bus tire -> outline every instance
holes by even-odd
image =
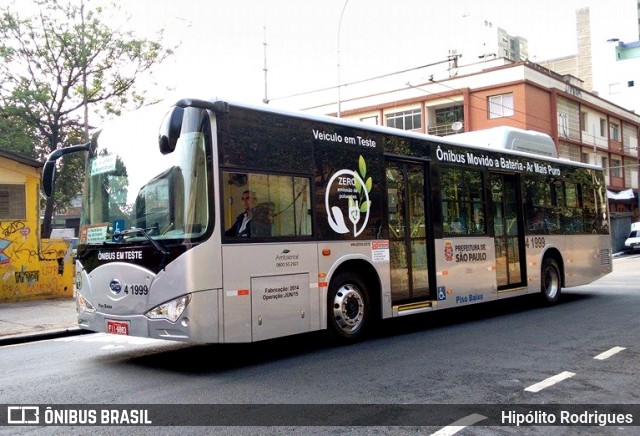
[[[336,275],[331,281],[328,291],[327,321],[330,334],[338,341],[344,343],[356,342],[364,337],[368,331],[372,316],[370,302],[365,283],[358,275],[348,272],[343,272]]]
[[[541,272],[541,292],[544,302],[548,304],[554,304],[559,300],[561,293],[561,278],[559,266],[555,260],[547,257],[543,261]]]

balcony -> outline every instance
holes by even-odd
[[[440,124],[428,125],[427,129],[427,133],[432,135],[441,136],[446,136],[464,132],[464,124],[461,120],[453,123],[446,123]],[[458,130],[453,130],[455,126]]]

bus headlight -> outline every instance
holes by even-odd
[[[77,292],[76,293],[76,308],[78,313],[82,311],[91,311],[91,312],[95,311],[95,309],[92,305],[81,293]]]
[[[145,316],[152,319],[166,319],[174,323],[181,315],[190,301],[190,296],[186,295],[164,303],[148,311]]]

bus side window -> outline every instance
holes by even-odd
[[[443,230],[446,235],[454,236],[459,235],[477,235],[486,233],[486,225],[484,217],[484,212],[486,205],[483,190],[482,174],[478,171],[462,169],[451,167],[441,174],[441,198],[443,221]]]
[[[251,237],[272,237],[272,229],[274,220],[275,204],[271,202],[263,202],[257,204],[253,211],[252,218],[253,222],[251,232]]]
[[[227,237],[248,237],[252,238],[291,237],[308,236],[312,234],[310,207],[310,182],[308,178],[257,173],[224,173],[223,178],[225,203],[224,224],[225,228],[224,232]],[[242,198],[246,195],[251,195],[252,199],[250,204],[243,203]],[[237,233],[241,227],[242,233]],[[247,218],[243,219],[244,214]]]

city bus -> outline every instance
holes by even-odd
[[[87,159],[75,279],[79,326],[90,331],[203,343],[244,343],[326,329],[340,342],[361,340],[378,320],[477,304],[535,293],[551,305],[559,300],[562,288],[590,283],[613,270],[604,173],[600,167],[525,152],[457,143],[455,136],[445,138],[358,122],[217,100],[182,99],[151,121],[117,122],[95,134],[90,143],[58,150],[50,155],[43,173],[44,192],[52,193],[56,159],[69,152],[85,151]]]

